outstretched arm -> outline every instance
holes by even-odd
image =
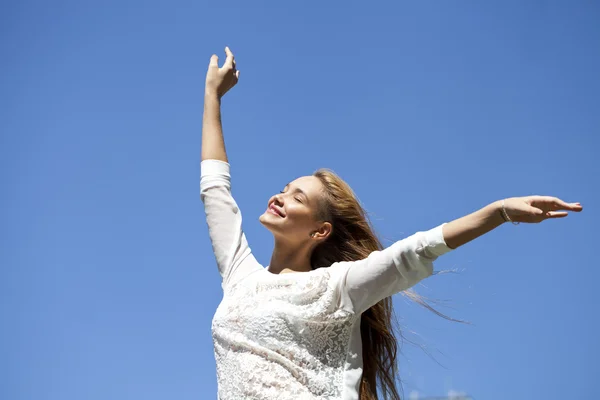
[[[579,212],[583,209],[580,203],[567,203],[555,197],[547,196],[526,196],[528,197],[509,198],[502,201],[497,201],[475,212],[446,224],[443,227],[443,236],[448,247],[454,249],[479,237],[508,221],[530,223],[539,223],[546,219],[567,217],[569,211]]]
[[[215,54],[211,57],[209,66],[206,77],[204,104],[204,110],[202,130],[202,138],[201,161],[211,159],[228,162],[223,135],[222,128],[220,106],[222,96],[238,82],[239,72],[235,68],[235,60],[233,54],[227,46],[225,49],[227,56],[226,61],[221,69],[218,65],[218,58]]]
[[[339,281],[342,288],[341,302],[342,307],[351,309],[355,312],[360,313],[387,297],[411,287],[423,279],[432,274],[434,261],[440,256],[490,231],[507,221],[537,223],[546,219],[566,217],[569,211],[581,212],[582,206],[578,203],[567,203],[555,197],[543,196],[529,196],[527,197],[511,198],[495,202],[473,213],[437,227],[428,231],[418,232],[407,238],[396,242],[382,251],[375,251],[363,260],[337,263],[336,271],[340,273]]]

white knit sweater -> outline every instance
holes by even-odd
[[[360,398],[358,393],[362,372],[362,348],[360,330],[361,313],[383,299],[408,288],[432,274],[434,259],[450,250],[443,238],[441,225],[429,231],[417,233],[392,245],[384,250],[372,252],[366,259],[352,262],[337,262],[329,267],[298,273],[273,274],[261,265],[252,254],[242,229],[242,214],[231,194],[230,164],[217,160],[204,160],[201,164],[200,194],[205,210],[212,246],[223,282],[224,296],[214,315],[212,326],[217,373],[219,398],[223,400],[258,399],[335,399],[354,400]]]

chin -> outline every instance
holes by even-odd
[[[270,219],[268,214],[267,216],[267,212],[266,212],[259,217],[259,222],[267,229],[272,233],[275,234],[275,230],[277,229],[276,224],[274,224],[268,219]]]
[[[270,230],[270,225],[273,225],[268,221],[268,217],[266,214],[268,213],[264,212],[259,218],[259,222],[268,229]]]

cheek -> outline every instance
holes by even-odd
[[[305,209],[300,209],[295,207],[294,209],[289,209],[287,216],[288,223],[298,230],[303,230],[310,229],[311,224],[312,225],[310,213]]]

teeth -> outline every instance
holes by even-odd
[[[283,217],[282,213],[279,212],[274,206],[270,206],[270,208],[273,212],[282,217]]]

